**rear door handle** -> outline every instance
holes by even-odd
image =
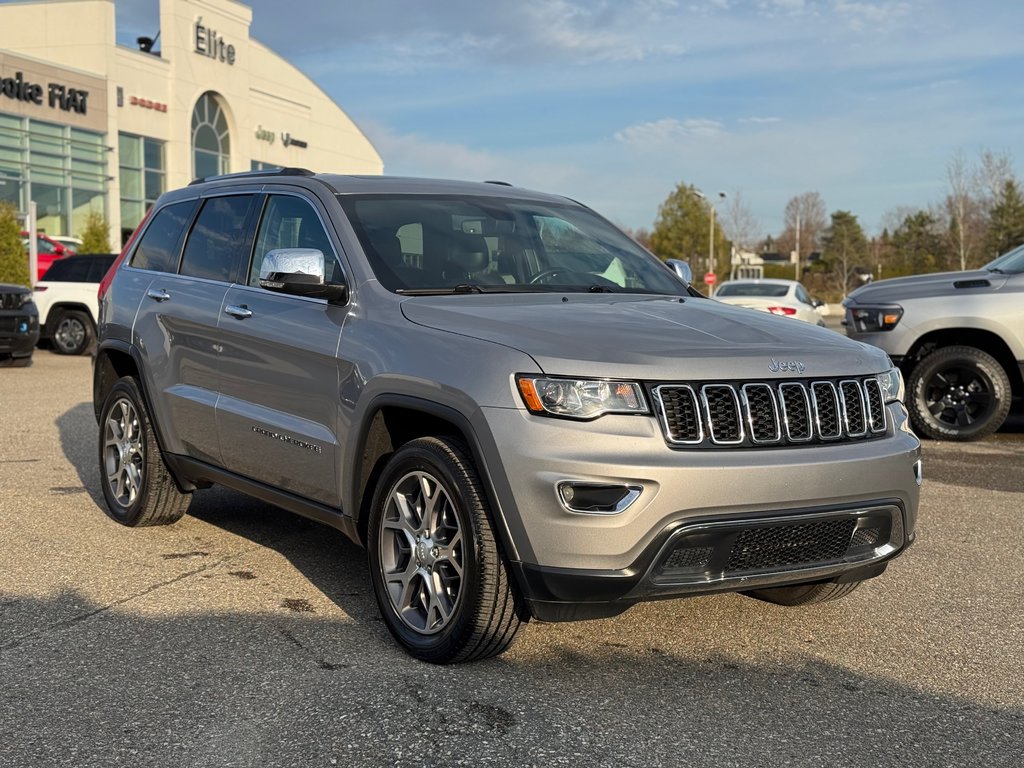
[[[227,305],[224,309],[224,313],[239,319],[246,319],[253,316],[253,312],[244,305]]]
[[[171,297],[167,291],[163,289],[151,288],[147,290],[147,296],[152,299],[156,300],[158,302],[168,301]]]

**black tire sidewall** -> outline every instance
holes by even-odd
[[[416,657],[426,661],[444,661],[453,657],[466,642],[480,599],[481,557],[479,551],[481,540],[474,515],[470,511],[471,502],[460,478],[462,471],[439,450],[423,440],[417,440],[401,448],[389,461],[381,476],[374,494],[369,520],[367,540],[371,581],[381,614],[391,634]],[[455,616],[443,630],[434,635],[422,635],[406,625],[395,611],[383,580],[379,540],[385,505],[398,482],[409,473],[416,471],[428,472],[438,480],[453,502],[462,532],[464,557],[462,583]]]
[[[920,361],[910,374],[908,404],[914,429],[929,438],[941,440],[976,440],[995,432],[1002,424],[1008,414],[1010,406],[1009,380],[1005,372],[995,359],[983,351],[970,347],[952,347],[938,350]],[[954,428],[935,418],[927,409],[925,387],[936,373],[949,367],[971,368],[984,378],[992,394],[992,405],[986,418],[977,420],[967,428]]]
[[[99,455],[100,482],[106,503],[108,513],[114,520],[127,526],[134,526],[139,520],[148,495],[152,474],[150,470],[152,441],[150,420],[140,390],[133,378],[126,377],[117,381],[111,389],[104,401],[101,413],[98,447]],[[141,486],[134,502],[126,508],[115,499],[106,475],[105,448],[106,424],[113,406],[122,399],[127,399],[138,414],[141,436],[143,474]]]

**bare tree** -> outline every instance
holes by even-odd
[[[990,213],[996,200],[1007,181],[1015,179],[1013,164],[1013,159],[1009,152],[998,152],[987,149],[982,149],[979,155],[979,165],[976,172],[975,183],[982,198],[986,214]]]
[[[742,196],[742,192],[738,190],[728,198],[728,202],[720,218],[726,234],[736,248],[749,251],[753,249],[763,234],[760,222],[754,214]]]
[[[968,257],[973,245],[970,238],[969,219],[975,207],[976,175],[972,170],[962,150],[958,149],[947,163],[946,174],[950,192],[946,200],[946,211],[950,223],[949,232],[955,251],[959,257],[961,271],[966,270]]]
[[[795,243],[794,250],[799,251],[798,256],[802,260],[806,254],[819,249],[819,240],[828,223],[825,203],[819,192],[813,191],[798,195],[790,199],[785,208],[784,219],[785,229],[793,232]]]

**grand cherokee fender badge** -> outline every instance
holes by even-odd
[[[785,372],[804,373],[806,366],[802,361],[795,360],[785,361],[776,361],[773,356],[770,361],[768,367],[771,372]]]
[[[268,430],[254,425],[251,430],[257,434],[284,442],[291,445],[319,454],[323,451],[322,447],[293,437],[292,436]]]

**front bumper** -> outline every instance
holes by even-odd
[[[39,338],[40,332],[37,314],[32,313],[0,312],[0,355],[19,357],[30,356]]]
[[[879,572],[914,539],[919,496],[920,443],[908,428],[905,407],[896,402],[888,405],[888,431],[883,438],[826,445],[704,450],[670,449],[654,417],[608,416],[585,423],[539,417],[513,409],[482,409],[513,499],[503,499],[500,507],[517,556],[513,568],[536,617],[550,620],[615,615],[638,601],[820,580],[866,578]],[[775,554],[800,547],[804,537],[800,525],[839,525],[845,544],[792,561],[766,559],[747,565],[729,559],[759,546],[761,532],[785,528]],[[642,489],[636,501],[618,514],[584,514],[566,508],[556,489],[566,481],[615,484]],[[868,547],[853,544],[856,533],[876,528]]]
[[[668,527],[629,568],[616,571],[571,570],[518,563],[519,577],[527,583],[532,615],[541,620],[558,621],[614,616],[641,601],[737,591],[825,580],[841,582],[870,578],[883,573],[889,561],[907,548],[913,540],[905,535],[905,512],[897,502],[890,502],[850,509],[800,510],[744,519],[698,520]]]

